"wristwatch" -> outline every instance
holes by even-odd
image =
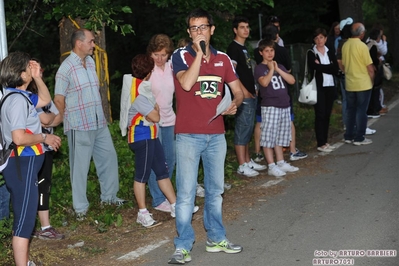
[[[45,142],[47,135],[48,134],[41,133],[43,140],[43,144]]]

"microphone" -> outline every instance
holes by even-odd
[[[206,52],[205,41],[200,41],[200,46],[202,51],[205,56],[206,54]]]

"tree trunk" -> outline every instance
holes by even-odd
[[[398,28],[399,22],[399,5],[398,1],[387,0],[389,1],[384,1],[386,2],[387,14],[387,18],[389,25],[390,35],[390,39],[387,39],[389,47],[389,51],[388,51],[392,56],[393,61],[392,63],[395,67],[399,66],[399,26]]]
[[[348,17],[352,18],[354,22],[363,22],[363,14],[362,10],[363,0],[338,0],[339,5],[340,19],[342,20]]]
[[[106,74],[108,71],[108,61],[106,57],[105,49],[106,45],[105,37],[105,33],[104,28],[103,30],[95,33],[95,40],[96,44],[99,48],[93,56],[96,62],[100,64],[99,73],[97,73],[100,83],[100,93],[105,117],[108,122],[112,122],[111,111],[109,100],[109,83],[108,78]],[[60,36],[60,51],[61,55],[60,59],[60,63],[69,55],[72,48],[70,39],[73,32],[77,29],[76,27],[69,18],[63,18],[60,23],[60,28],[59,32]],[[85,21],[80,19],[76,17],[75,22],[80,26],[78,27],[83,28]]]

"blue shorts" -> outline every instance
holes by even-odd
[[[156,180],[161,180],[169,177],[169,172],[164,154],[163,148],[158,138],[155,139],[150,139],[138,141],[133,143],[129,143],[129,147],[135,154],[135,174],[134,180],[141,183],[147,183],[152,169],[156,176]]]
[[[241,105],[238,107],[237,112],[235,117],[236,119],[235,123],[234,140],[234,145],[247,145],[250,141],[252,137],[253,133],[254,123],[254,119],[256,107],[256,98],[245,98]]]
[[[36,156],[18,156],[21,171],[21,175],[19,178],[17,171],[16,157],[10,157],[7,167],[3,171],[3,175],[8,189],[11,195],[12,208],[14,213],[13,230],[13,236],[30,239],[35,226],[39,198],[38,194],[38,173],[42,166],[44,159],[44,154]]]

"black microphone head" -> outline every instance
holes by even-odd
[[[205,56],[206,54],[206,52],[205,41],[200,41],[200,46],[202,51]]]

